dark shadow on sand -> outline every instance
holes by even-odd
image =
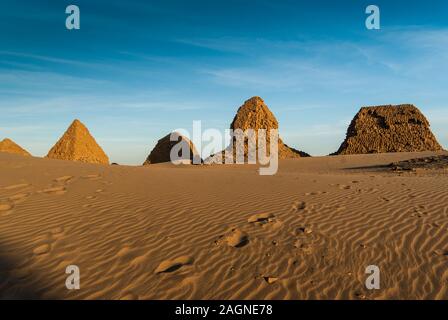
[[[389,163],[390,164],[377,165],[365,166],[361,166],[345,168],[342,170],[360,170],[379,171],[387,171],[391,169],[391,164]]]
[[[17,258],[5,255],[4,245],[0,244],[0,300],[22,300],[59,299],[56,297],[50,297],[46,294],[44,299],[43,294],[48,286],[41,280],[37,281],[32,278],[36,276],[32,271],[28,274],[18,275],[15,272],[17,269],[27,267],[23,265],[20,265]]]

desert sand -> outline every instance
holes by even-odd
[[[303,158],[280,160],[278,173],[273,176],[259,176],[256,165],[187,165],[157,164],[139,167],[102,165],[0,153],[0,298],[111,299],[448,299],[448,176],[446,166],[428,170],[395,170],[391,163],[427,156],[448,154],[443,152],[420,152]],[[367,290],[364,285],[366,277],[365,268],[372,264],[379,266],[381,273],[381,290]],[[81,274],[81,290],[67,290],[65,268],[72,264],[79,266]]]

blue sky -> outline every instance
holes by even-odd
[[[336,151],[343,139],[349,122],[362,105],[414,103],[426,114],[439,141],[448,148],[448,2],[443,0],[416,1],[341,0],[337,1],[209,0],[117,1],[73,0],[69,1],[1,0],[0,9],[0,138],[9,137],[37,156],[44,156],[75,117],[85,123],[113,162],[128,164],[141,164],[158,139],[177,128],[191,129],[193,120],[202,120],[203,128],[227,129],[238,107],[247,99],[255,95],[261,96],[279,120],[281,136],[286,143],[314,155],[324,155]],[[370,4],[379,5],[381,12],[381,30],[366,30],[364,9]],[[81,12],[81,29],[69,31],[65,27],[65,7],[70,4],[78,5]]]

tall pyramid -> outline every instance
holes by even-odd
[[[0,152],[3,152],[17,154],[25,156],[31,156],[31,154],[24,149],[18,145],[13,141],[7,138],[6,138],[1,141],[0,142]]]
[[[408,104],[402,105],[388,105],[369,107],[362,107],[352,121],[347,131],[346,138],[336,153],[341,155],[354,154],[401,152],[441,151],[442,148],[431,131],[429,122],[416,106]]]
[[[279,125],[277,120],[266,104],[264,103],[263,99],[257,96],[254,96],[246,101],[239,108],[230,126],[232,130],[240,129],[244,131],[248,129],[252,129],[256,131],[259,129],[266,129],[266,144],[267,150],[269,153],[270,138],[269,131],[272,129],[278,129]],[[278,155],[279,159],[309,157],[310,155],[302,151],[297,150],[288,146],[279,138],[278,145]],[[246,141],[245,145],[244,156],[247,160],[248,152],[248,146]],[[232,148],[231,145],[226,149],[233,148],[234,160],[236,152],[235,149],[235,143]],[[211,161],[211,157],[206,160],[207,163]],[[233,141],[235,141],[236,137],[232,137]],[[224,154],[225,149],[222,153]]]
[[[109,160],[107,156],[92,136],[87,128],[76,118],[64,134],[48,153],[47,157],[54,159],[78,161],[88,163],[109,164]]]
[[[171,162],[170,154],[172,149],[175,145],[178,145],[179,149],[178,155],[183,163],[192,163],[195,156],[200,164],[202,161],[199,154],[191,141],[187,138],[176,132],[174,132],[167,135],[160,139],[143,164],[144,165],[167,162]],[[188,150],[188,154],[182,154],[182,150]],[[178,140],[171,141],[171,134],[173,134],[173,137]]]

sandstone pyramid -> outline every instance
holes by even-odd
[[[230,126],[232,130],[240,129],[244,131],[247,129],[259,130],[257,129],[266,129],[266,142],[267,152],[269,155],[269,146],[270,138],[269,131],[272,129],[279,129],[278,121],[268,107],[260,97],[256,96],[244,102],[244,105],[240,106]],[[278,155],[279,159],[309,157],[309,154],[295,149],[288,146],[279,138],[278,145]],[[246,141],[244,153],[245,161],[247,160],[248,150],[247,142]],[[233,148],[234,160],[235,158],[235,143],[233,146],[226,149]],[[211,157],[206,160],[206,162],[211,162]],[[222,153],[224,158],[225,149]],[[235,137],[231,138],[235,141]]]
[[[31,156],[31,154],[18,145],[13,141],[7,138],[3,139],[5,140],[0,141],[0,152],[10,153],[17,154],[25,156]]]
[[[361,108],[352,121],[347,131],[346,138],[338,150],[335,154],[360,154],[377,153],[400,152],[437,151],[443,150],[430,130],[430,126],[428,121],[415,105],[405,105],[389,105]]]
[[[202,161],[199,154],[191,141],[187,138],[176,132],[172,132],[173,136],[178,139],[172,142],[170,138],[171,133],[160,139],[147,158],[143,165],[153,164],[167,162],[171,162],[170,154],[172,149],[176,144],[179,151],[178,154],[180,158],[182,163],[193,163],[194,157],[199,165]],[[188,150],[188,154],[182,154],[182,150]]]
[[[54,159],[78,161],[88,163],[109,164],[109,159],[102,149],[91,135],[88,129],[76,118],[64,134],[48,153],[47,157]]]

